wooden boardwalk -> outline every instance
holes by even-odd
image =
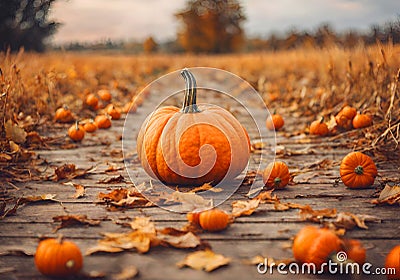
[[[121,149],[121,138],[124,119],[113,121],[112,129],[99,131],[94,135],[87,135],[83,142],[70,149],[55,148],[48,150],[40,150],[36,153],[48,161],[48,167],[44,174],[52,174],[55,167],[67,163],[73,163],[79,168],[89,168],[96,165],[95,170],[83,178],[75,178],[71,182],[85,186],[86,193],[84,197],[77,199],[72,197],[75,191],[73,186],[50,180],[21,183],[14,188],[8,187],[8,195],[15,197],[46,194],[56,194],[55,199],[63,203],[53,202],[32,203],[20,207],[15,214],[7,217],[0,221],[1,254],[0,263],[0,279],[46,279],[35,269],[32,254],[35,250],[41,236],[55,236],[60,233],[76,242],[83,252],[95,245],[103,232],[121,232],[130,230],[117,222],[142,216],[151,217],[157,227],[172,227],[179,228],[187,224],[186,215],[167,211],[157,207],[136,208],[119,211],[107,211],[105,204],[96,204],[98,194],[120,187],[130,187],[132,184],[125,169]],[[311,279],[337,279],[339,276],[321,275],[262,275],[257,272],[255,265],[250,265],[245,262],[258,255],[281,259],[292,258],[291,246],[292,238],[302,227],[309,223],[301,220],[297,208],[286,211],[273,211],[270,204],[262,204],[253,215],[239,218],[224,231],[219,233],[201,233],[200,237],[209,243],[214,251],[232,259],[230,264],[209,273],[176,266],[191,250],[160,247],[152,248],[148,253],[140,254],[133,251],[112,254],[104,253],[85,256],[84,263],[84,271],[100,271],[105,273],[107,279],[112,279],[112,275],[121,271],[124,266],[135,265],[139,271],[138,279]],[[286,162],[293,173],[297,173],[292,184],[284,190],[275,192],[282,201],[310,205],[313,209],[334,208],[339,212],[347,212],[372,216],[376,220],[366,223],[369,229],[354,229],[346,232],[346,237],[360,239],[367,249],[367,260],[375,267],[383,267],[384,259],[390,248],[400,243],[400,216],[396,207],[376,206],[370,203],[380,185],[381,179],[377,179],[373,187],[361,190],[349,190],[341,183],[335,183],[339,176],[339,163],[343,156],[351,151],[342,138],[315,138],[304,135],[290,136],[288,132],[298,130],[306,126],[310,119],[298,119],[282,111],[286,121],[285,129],[277,134],[278,153],[277,158]],[[98,226],[79,226],[63,228],[54,234],[54,229],[60,224],[53,221],[53,217],[60,215],[87,215],[88,218],[102,220]],[[381,178],[399,178],[399,161],[393,162],[381,161],[377,160],[377,165]],[[220,207],[230,213],[232,200],[248,200],[246,196],[248,188],[243,186]],[[137,114],[142,116],[151,113],[158,99],[151,95],[139,109]],[[63,136],[66,130],[64,126],[51,131],[41,132],[50,136]],[[115,183],[102,183],[101,180],[122,175],[126,181]],[[361,275],[357,279],[386,279],[376,275],[371,276]],[[138,181],[150,181],[146,174],[139,172]],[[329,167],[317,167],[324,160],[331,162]],[[114,166],[117,171],[105,172],[110,165]],[[141,124],[133,123],[133,129],[136,133]],[[261,178],[257,176],[255,184],[262,185]],[[253,170],[255,165],[253,162],[248,169]]]

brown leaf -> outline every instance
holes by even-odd
[[[84,186],[79,184],[75,184],[71,182],[66,182],[68,183],[64,183],[64,185],[70,185],[74,187],[75,189],[75,194],[71,197],[77,199],[85,196],[85,190]]]
[[[22,144],[26,141],[26,136],[27,134],[24,129],[13,123],[11,119],[9,119],[4,123],[4,127],[7,139],[14,141],[15,143]]]
[[[194,248],[198,247],[202,243],[199,237],[194,234],[195,233],[180,230],[173,228],[165,228],[157,232],[157,238],[161,243],[163,245],[168,245],[177,248]]]
[[[367,215],[358,215],[348,212],[342,212],[338,213],[337,218],[333,223],[336,227],[348,229],[353,229],[351,228],[357,227],[363,229],[368,229],[368,226],[364,223],[367,221],[381,222],[381,220],[373,216]]]
[[[252,199],[250,200],[245,201],[241,200],[232,202],[232,217],[248,216],[252,214],[258,207],[260,202],[260,199]]]
[[[166,203],[177,203],[182,205],[182,209],[180,210],[192,211],[198,209],[207,209],[213,206],[213,200],[211,199],[205,199],[201,196],[195,193],[186,193],[178,191],[176,191],[171,194],[166,196]]]
[[[2,203],[1,201],[0,212],[0,219],[2,219],[10,215],[11,215],[15,214],[19,206],[23,204],[21,201],[21,198],[16,200],[14,205],[8,208],[7,209],[7,204],[3,201]]]
[[[57,216],[53,217],[53,221],[56,222],[61,222],[61,224],[54,229],[54,233],[55,232],[62,228],[77,226],[86,225],[93,226],[97,226],[100,224],[100,220],[88,219],[86,215],[60,215],[62,216]]]
[[[381,192],[378,198],[372,201],[373,205],[374,204],[380,205],[385,204],[391,205],[398,204],[400,205],[400,186],[398,185],[390,186],[388,183]]]
[[[117,280],[126,280],[135,278],[138,274],[138,270],[135,266],[131,265],[129,266],[124,267],[120,273],[112,275],[112,279]]]
[[[216,188],[209,184],[210,183],[206,183],[201,186],[197,187],[196,187],[190,190],[191,194],[192,193],[203,191],[209,191],[207,190],[214,192],[220,192],[224,190],[221,188]]]
[[[205,249],[207,250],[198,251],[191,253],[185,257],[186,258],[176,265],[180,268],[187,266],[197,270],[205,270],[206,272],[210,272],[222,266],[228,265],[230,263],[231,259],[224,256],[220,254],[215,253],[209,249]]]
[[[41,194],[43,195],[30,196],[22,197],[20,200],[20,204],[36,202],[50,201],[59,202],[58,200],[55,200],[56,195],[54,194]]]
[[[58,167],[56,167],[54,175],[51,178],[55,181],[59,181],[64,179],[69,180],[73,179],[74,178],[86,176],[86,175],[95,170],[95,167],[91,167],[87,169],[76,168],[75,164],[65,164]]]
[[[336,209],[331,209],[327,208],[319,210],[315,210],[313,209],[308,205],[300,209],[299,213],[302,220],[305,221],[319,222],[324,218],[333,218],[337,216],[337,213]]]
[[[127,189],[123,188],[119,188],[114,190],[109,193],[99,193],[98,198],[103,202],[108,203],[114,206],[127,208],[140,207],[146,207],[153,206],[153,203],[149,201],[139,192],[134,188]]]
[[[142,232],[154,234],[156,234],[156,230],[154,222],[153,223],[149,217],[136,217],[135,220],[129,223],[130,227],[134,230],[138,230]]]
[[[255,198],[260,199],[260,203],[276,203],[274,202],[279,201],[278,197],[274,194],[274,195],[272,194],[273,190],[272,188],[272,190],[264,191],[259,194],[259,195]]]
[[[98,181],[98,183],[111,184],[123,183],[125,182],[125,178],[120,174],[120,175],[112,177],[107,177],[102,179]]]

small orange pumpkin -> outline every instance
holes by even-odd
[[[106,89],[101,89],[99,90],[98,90],[97,94],[101,100],[106,102],[110,102],[112,98],[110,91]]]
[[[97,124],[93,121],[95,120],[92,119],[88,120],[88,121],[84,123],[83,127],[85,131],[91,133],[96,131],[98,127],[97,128]]]
[[[202,211],[193,211],[195,212],[191,212],[187,213],[186,218],[187,216],[187,220],[191,223],[196,225],[200,225],[200,221],[199,220],[201,212]]]
[[[357,113],[356,109],[350,106],[346,106],[335,116],[335,120],[339,128],[341,128],[345,130],[349,130],[352,129],[352,121],[355,116]]]
[[[137,107],[133,102],[129,102],[125,104],[122,110],[123,112],[127,114],[128,113],[135,113],[137,111]]]
[[[217,184],[223,180],[229,181],[239,175],[247,165],[250,155],[250,143],[248,135],[245,129],[231,113],[218,106],[210,106],[204,107],[196,105],[196,82],[192,73],[185,69],[180,73],[184,76],[186,82],[185,97],[182,109],[172,106],[161,107],[151,114],[143,124],[139,132],[137,140],[137,152],[142,165],[147,174],[167,184],[174,185],[201,185],[205,183]],[[202,150],[203,146],[209,148]]]
[[[132,99],[132,103],[136,105],[138,107],[142,106],[143,102],[144,102],[144,98],[143,95],[137,95]]]
[[[97,96],[95,94],[91,93],[89,94],[88,94],[85,101],[86,105],[93,109],[97,110],[98,108],[99,101]]]
[[[397,245],[390,251],[386,257],[385,263],[385,267],[387,270],[390,269],[395,269],[395,274],[387,274],[387,279],[393,280],[397,280],[400,279],[400,245]]]
[[[85,135],[85,131],[82,125],[79,124],[78,121],[68,129],[68,134],[70,138],[74,141],[78,141],[76,142],[82,141]]]
[[[372,117],[368,115],[364,114],[357,114],[354,118],[352,122],[353,127],[357,129],[360,128],[362,128],[370,126],[372,123]]]
[[[263,181],[266,186],[270,188],[281,189],[283,188],[289,183],[290,179],[290,174],[289,170],[287,166],[284,162],[276,161],[271,163],[264,169],[263,174]]]
[[[340,238],[334,233],[330,230],[326,228],[319,228],[312,226],[307,226],[302,228],[295,237],[292,248],[293,253],[296,260],[302,263],[314,263],[317,268],[320,269],[321,265],[326,262],[331,255],[336,252],[340,251],[342,247],[342,242]]]
[[[320,120],[313,121],[310,126],[310,130],[309,128],[310,134],[315,135],[324,136],[328,134],[329,132],[328,126],[323,122],[324,120],[323,116]]]
[[[110,128],[112,124],[111,119],[111,117],[107,115],[100,115],[96,116],[94,121],[99,129],[105,129]]]
[[[357,114],[357,110],[356,109],[352,107],[347,105],[348,106],[346,106],[338,113],[340,114],[348,119],[352,120],[356,115]]]
[[[220,231],[224,229],[228,226],[229,222],[229,215],[223,211],[215,208],[215,209],[208,210],[204,211],[199,214],[199,223],[202,229],[209,231]]]
[[[377,175],[377,169],[373,160],[368,156],[360,152],[352,152],[344,157],[340,165],[340,176],[342,181],[347,187],[352,188],[364,188],[372,185]]]
[[[346,253],[348,259],[361,265],[365,263],[366,257],[366,249],[364,248],[359,240],[351,239],[347,239],[349,240],[344,240],[343,246]]]
[[[117,120],[121,118],[121,111],[120,109],[115,107],[113,104],[109,104],[106,108],[106,112],[113,120]]]
[[[64,240],[61,238],[58,239],[50,238],[41,241],[38,246],[35,255],[35,264],[38,270],[43,274],[47,276],[56,277],[65,277],[75,275],[82,269],[83,263],[83,258],[81,252],[79,248],[76,244],[71,241]]]
[[[74,117],[70,109],[65,105],[56,110],[54,119],[58,122],[63,123],[68,123],[73,121],[74,119]]]
[[[284,126],[284,121],[283,117],[279,114],[274,113],[267,118],[266,123],[266,127],[270,130],[276,130],[276,131],[280,129]]]

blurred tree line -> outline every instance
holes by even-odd
[[[320,48],[334,45],[346,48],[352,48],[359,45],[367,45],[374,44],[378,41],[385,43],[392,42],[396,44],[400,44],[400,16],[395,20],[379,25],[373,25],[368,32],[360,32],[356,30],[351,30],[339,33],[334,30],[329,24],[324,24],[311,31],[301,31],[293,29],[283,34],[274,33],[267,36],[255,38],[246,38],[243,25],[246,19],[242,6],[238,0],[188,0],[184,8],[176,13],[175,16],[179,23],[176,39],[160,43],[150,36],[142,42],[117,42],[109,40],[87,43],[72,43],[68,45],[55,48],[78,51],[83,50],[116,50],[134,53],[144,52],[146,53],[165,52],[225,53],[239,51],[258,51],[303,48]],[[56,32],[59,23],[48,19],[50,8],[58,0],[0,0],[0,51],[8,49],[15,51],[22,47],[27,50],[44,51],[49,37]]]

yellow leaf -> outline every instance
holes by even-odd
[[[260,202],[260,199],[250,199],[252,200],[244,201],[234,201],[232,204],[232,216],[237,217],[244,216],[248,216],[252,214],[258,207]]]
[[[224,256],[220,254],[217,254],[207,248],[206,250],[194,252],[186,256],[184,260],[178,263],[177,262],[177,266],[181,268],[187,266],[197,270],[205,270],[206,272],[210,272],[222,266],[228,265],[230,263],[231,259]]]

